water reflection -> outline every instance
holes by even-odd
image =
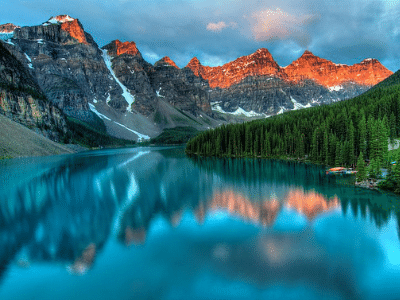
[[[303,283],[346,299],[359,299],[365,296],[356,282],[359,276],[375,263],[382,263],[382,251],[367,229],[341,227],[342,214],[354,221],[361,220],[382,229],[395,219],[398,233],[400,239],[400,214],[398,198],[387,195],[356,189],[343,183],[345,178],[338,184],[337,178],[325,176],[323,169],[313,166],[264,160],[228,159],[186,159],[181,149],[165,150],[136,149],[132,150],[109,150],[87,155],[66,157],[53,164],[33,170],[23,165],[10,171],[5,184],[0,189],[0,277],[6,277],[7,269],[14,263],[25,269],[42,262],[63,265],[69,273],[81,275],[92,271],[109,241],[115,239],[123,249],[143,249],[158,258],[157,265],[166,264],[165,270],[173,269],[189,277],[206,267],[227,278],[249,282],[261,288]],[[151,229],[160,222],[184,237],[169,236],[163,244],[146,248],[151,238]],[[184,231],[188,215],[195,220],[197,231],[188,233]],[[220,232],[209,231],[214,219],[224,225]],[[178,253],[163,257],[160,253],[174,245]],[[29,176],[25,176],[23,169],[29,169]],[[183,259],[196,263],[185,265]]]
[[[286,202],[286,207],[294,209],[301,214],[304,214],[310,221],[316,218],[316,216],[320,215],[321,213],[336,209],[340,207],[339,200],[336,195],[329,200],[324,197],[324,196],[313,191],[305,192],[300,189],[295,190],[291,190],[288,194]]]

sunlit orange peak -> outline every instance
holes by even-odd
[[[9,33],[13,32],[16,28],[19,28],[19,26],[17,26],[11,23],[5,23],[7,24],[0,25],[0,33]]]
[[[127,42],[129,41],[123,42],[123,43],[118,40],[115,40],[114,43],[116,48],[116,52],[117,56],[127,53],[126,54],[136,55],[140,52],[139,51],[136,46],[136,43],[132,41],[133,42]]]
[[[82,27],[77,19],[72,19],[72,21],[70,21],[62,23],[61,28],[63,30],[69,33],[70,35],[81,43],[86,44],[88,44],[86,39],[84,31]]]
[[[178,69],[180,68],[175,64],[176,63],[172,60],[167,56],[166,56],[162,58],[163,61],[168,64]]]
[[[324,212],[332,210],[339,207],[339,201],[336,197],[328,201],[324,196],[313,191],[305,193],[304,191],[300,190],[293,190],[289,192],[287,199],[286,207],[294,209],[300,213],[303,214],[310,220],[314,219],[318,215]]]

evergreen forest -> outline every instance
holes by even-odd
[[[330,166],[356,167],[358,159],[358,167],[362,168],[360,175],[365,179],[364,168],[365,162],[369,163],[369,172],[371,177],[378,176],[382,167],[389,168],[390,164],[388,157],[388,144],[400,135],[400,70],[365,93],[353,99],[342,101],[332,104],[288,112],[272,117],[245,123],[224,125],[214,129],[202,132],[188,142],[186,148],[186,153],[202,156],[279,158],[300,160]]]

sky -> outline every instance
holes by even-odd
[[[260,48],[267,48],[279,66],[287,66],[307,49],[322,58],[329,59],[335,63],[352,64],[360,62],[366,58],[376,58],[389,69],[394,72],[400,68],[400,0],[339,0],[335,1],[327,0],[255,0],[237,1],[221,0],[88,0],[0,0],[0,24],[11,23],[21,26],[40,25],[52,16],[67,14],[80,20],[86,32],[90,33],[101,47],[116,39],[123,41],[134,41],[145,59],[151,64],[168,55],[180,67],[186,66],[190,59],[196,56],[203,65],[218,66],[242,56],[251,54]]]

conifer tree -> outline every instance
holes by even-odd
[[[325,127],[324,131],[323,144],[324,162],[324,164],[328,165],[329,163],[329,138],[327,128]]]
[[[361,151],[357,161],[357,171],[356,178],[357,182],[360,182],[365,180],[367,176],[366,175],[366,171],[364,159],[363,154]]]
[[[358,125],[359,135],[359,148],[362,153],[365,158],[367,154],[367,140],[366,121],[365,116],[366,115],[362,114],[360,121]]]
[[[394,173],[395,187],[395,191],[396,193],[400,193],[400,151],[397,156],[395,168],[394,166]]]
[[[348,135],[349,133],[349,139],[348,137],[349,143],[348,152],[349,150],[348,157],[348,162],[350,166],[353,166],[355,162],[355,131],[352,120],[351,122],[350,120],[349,130]]]
[[[335,160],[335,166],[340,166],[342,162],[341,157],[341,146],[340,142],[338,142],[336,143]]]

